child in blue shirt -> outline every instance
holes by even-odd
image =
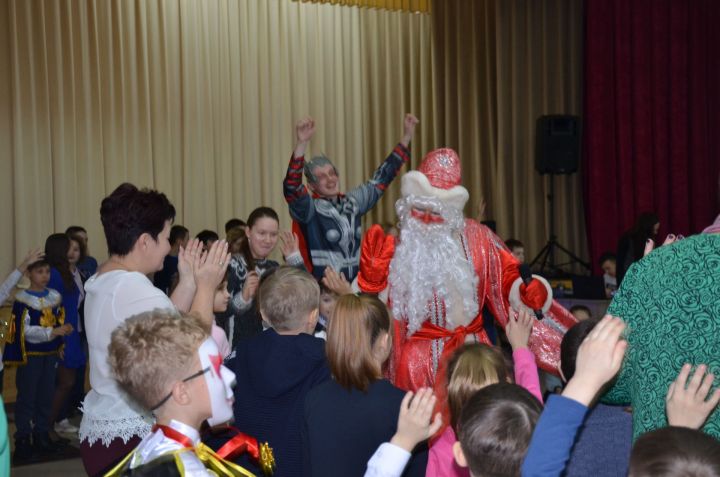
[[[32,456],[34,450],[42,454],[52,453],[56,450],[49,438],[51,403],[54,393],[58,354],[62,352],[62,337],[72,332],[72,326],[64,323],[64,311],[60,294],[56,291],[46,287],[50,278],[50,266],[46,261],[42,260],[28,266],[29,288],[17,294],[13,305],[11,322],[3,357],[5,365],[18,365],[16,376],[17,398],[15,410],[15,419],[16,425],[14,462],[28,461]]]

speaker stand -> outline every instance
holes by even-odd
[[[559,243],[555,234],[554,211],[554,186],[555,174],[550,173],[550,191],[547,196],[550,222],[550,235],[548,240],[545,245],[529,265],[542,274],[548,269],[552,274],[563,274],[564,272],[561,267],[577,263],[587,270],[591,274],[591,265],[587,262],[583,260],[570,250]],[[555,255],[557,249],[569,257],[570,261],[559,264],[555,262]],[[538,263],[539,267],[535,268]]]

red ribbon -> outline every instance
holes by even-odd
[[[189,448],[194,448],[195,446],[192,440],[185,435],[178,431],[170,427],[163,425],[159,425],[157,424],[153,426],[152,431],[154,432],[160,429],[166,437],[171,439],[179,443],[184,447]]]
[[[228,426],[229,429],[236,432],[236,435],[223,445],[216,453],[222,458],[228,460],[234,460],[236,457],[245,452],[249,453],[256,461],[260,461],[260,451],[257,439],[241,432],[236,428],[232,426]]]
[[[433,324],[428,321],[424,322],[420,330],[414,333],[410,338],[412,340],[422,339],[429,340],[449,338],[444,345],[442,356],[444,358],[457,348],[464,343],[466,336],[477,333],[483,330],[483,321],[482,316],[478,316],[469,326],[459,326],[452,330]]]

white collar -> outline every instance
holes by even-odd
[[[195,428],[173,419],[170,420],[168,427],[169,427],[179,432],[187,437],[192,441],[194,446],[197,446],[201,441],[199,432]]]

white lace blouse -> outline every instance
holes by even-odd
[[[93,276],[85,283],[85,325],[89,348],[90,380],[91,388],[83,403],[83,417],[79,432],[81,442],[86,441],[91,445],[99,440],[107,447],[114,438],[121,438],[125,443],[134,436],[144,437],[150,432],[153,421],[152,417],[120,389],[113,377],[107,361],[109,344],[112,332],[131,316],[156,309],[174,309],[174,305],[162,291],[154,287],[148,278],[141,273],[116,270]]]

